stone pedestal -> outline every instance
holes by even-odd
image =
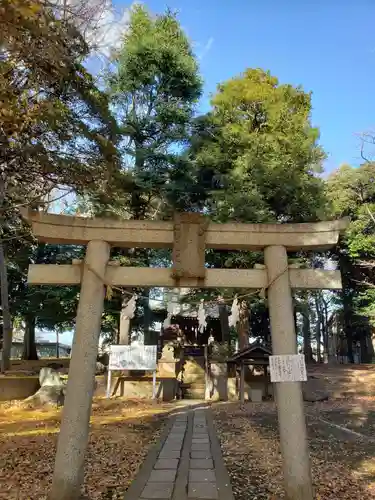
[[[162,378],[176,378],[176,366],[178,362],[177,360],[173,361],[165,361],[161,359],[158,363],[158,375]]]
[[[163,399],[165,401],[169,401],[176,398],[178,390],[178,385],[182,380],[182,372],[184,364],[184,359],[183,350],[179,348],[176,342],[169,341],[163,346],[162,353],[160,360],[158,362],[158,377],[160,377],[162,389]]]
[[[252,402],[254,402],[259,403],[263,401],[264,391],[264,389],[260,387],[250,387],[250,398]]]
[[[235,377],[228,377],[228,401],[235,401],[237,402],[239,397],[238,396],[238,386],[237,381]]]
[[[142,377],[123,376],[119,377],[113,377],[113,382],[111,390],[111,395],[117,397],[143,399],[151,400],[153,393],[153,380],[149,377]],[[165,401],[171,401],[175,398],[176,390],[176,378],[163,378],[157,377],[156,382],[156,395],[157,399]],[[106,383],[104,379],[96,393],[99,396],[104,396],[106,393]]]
[[[177,365],[179,362],[179,360],[174,358],[174,346],[171,342],[164,345],[162,352],[162,356],[158,363],[158,375],[161,380],[163,399],[163,401],[170,401],[176,398],[177,390]]]
[[[162,397],[163,401],[170,401],[175,399],[177,392],[178,385],[176,374],[176,366],[179,360],[171,361],[166,361],[160,360],[158,364],[158,377],[160,377],[160,383],[162,387]]]
[[[228,375],[227,364],[226,362],[212,361],[211,364],[209,385],[211,386],[209,391],[210,395],[210,399],[214,401],[228,401]]]
[[[175,399],[176,397],[178,387],[177,386],[177,379],[175,378],[162,378],[160,381],[161,386],[162,400],[165,401],[171,401]]]

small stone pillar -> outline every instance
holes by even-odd
[[[211,345],[211,352],[210,375],[210,388],[209,392],[211,400],[218,401],[228,401],[228,369],[226,361],[226,346],[217,342],[213,342]]]
[[[80,490],[84,474],[84,462],[89,433],[89,425],[94,388],[96,363],[105,289],[103,281],[109,257],[110,248],[109,244],[103,241],[90,241],[87,246],[85,264],[83,268],[81,290],[78,308],[68,379],[66,396],[57,448],[54,472],[51,491],[48,500],[77,500],[80,496]]]
[[[206,400],[209,393],[209,399],[215,401],[228,401],[228,368],[226,360],[228,356],[228,349],[226,345],[218,342],[211,342],[210,349],[211,352],[209,390],[206,386]]]
[[[219,361],[211,361],[210,370],[211,375],[210,379],[211,385],[211,400],[216,401],[228,401],[228,378],[227,363]]]
[[[165,344],[162,351],[162,355],[158,363],[158,374],[161,379],[161,382],[163,394],[163,401],[169,401],[175,399],[177,391],[177,387],[176,366],[179,360],[174,357],[174,344],[170,342]]]
[[[304,410],[301,382],[282,382],[274,384],[278,414],[281,449],[283,461],[283,467],[286,496],[288,500],[313,500],[313,491]],[[269,286],[268,291],[268,299],[270,318],[273,351],[273,355],[297,354],[297,342],[295,328],[291,289],[289,279],[288,262],[286,249],[282,246],[270,246],[265,249],[264,256],[267,269]]]

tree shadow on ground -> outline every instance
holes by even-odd
[[[274,403],[257,405],[251,403],[242,407],[238,404],[229,404],[215,409],[216,421],[223,447],[226,462],[232,479],[234,492],[237,499],[248,500],[255,498],[263,500],[286,498],[282,487],[282,465],[279,442],[277,416]],[[359,500],[374,499],[374,491],[370,491],[369,484],[375,482],[374,469],[375,443],[366,438],[362,438],[328,425],[314,417],[308,417],[308,431],[314,486],[319,499],[326,500]],[[311,412],[310,404],[306,410]]]
[[[113,500],[122,499],[126,491],[151,447],[157,440],[169,416],[187,412],[185,405],[156,403],[145,405],[146,412],[142,413],[143,403],[135,403],[129,407],[129,400],[107,400],[105,408],[93,408],[89,442],[86,456],[85,477],[85,484],[82,497],[87,500]],[[46,413],[44,422],[29,417],[31,410],[24,413],[28,416],[16,429],[14,422],[2,425],[0,437],[0,497],[9,500],[45,500],[51,484],[59,426],[59,416]],[[127,407],[127,414],[121,415],[121,404]],[[208,406],[196,404],[192,407],[198,408]]]

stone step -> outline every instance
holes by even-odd
[[[200,380],[185,382],[183,385],[184,395],[184,399],[205,399],[206,387],[205,380],[206,379],[202,378]]]
[[[186,384],[184,387],[185,391],[204,391],[205,387],[206,389],[206,384]]]
[[[202,383],[205,381],[205,377],[204,374],[198,374],[191,376],[193,375],[189,374],[186,376],[185,372],[183,375],[183,379],[185,383],[193,383],[197,382],[198,383]]]
[[[203,390],[187,390],[184,394],[184,399],[205,399],[205,390],[203,387]]]
[[[183,386],[185,390],[194,389],[204,389],[206,385],[204,381],[202,382],[198,382],[184,383]]]

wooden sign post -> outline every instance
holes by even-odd
[[[114,345],[110,346],[110,353],[108,370],[107,387],[106,395],[109,399],[111,390],[111,385],[112,371],[135,370],[153,371],[153,386],[152,399],[156,399],[156,381],[157,359],[157,345],[148,346],[136,344],[132,345]]]

